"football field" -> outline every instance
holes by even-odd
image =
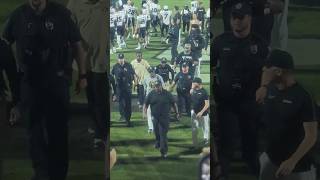
[[[198,173],[198,164],[200,159],[201,147],[197,148],[192,148],[191,121],[189,117],[183,116],[180,122],[171,122],[168,134],[168,158],[164,160],[160,158],[160,151],[154,148],[155,139],[154,134],[147,134],[147,120],[143,120],[142,115],[142,111],[138,109],[136,96],[132,100],[133,113],[131,119],[134,126],[130,128],[126,127],[124,122],[119,121],[120,116],[117,102],[113,103],[111,107],[111,127],[110,131],[111,147],[117,148],[118,156],[118,162],[112,170],[111,175],[111,180],[138,180],[142,179],[165,180],[192,180],[197,179]],[[153,36],[147,49],[142,49],[143,59],[147,60],[151,66],[155,66],[159,64],[162,57],[166,57],[170,61],[171,57],[170,50],[170,44],[162,44],[160,41],[160,30],[157,36]],[[201,77],[204,82],[205,89],[209,92],[210,74],[209,62],[210,58],[208,54],[204,52],[201,67]],[[128,49],[118,51],[124,53],[127,62],[131,62],[135,57],[137,43],[137,39],[129,39],[126,41]],[[160,0],[159,3],[161,6],[168,5],[171,11],[176,4],[181,9],[186,4],[190,5],[190,1],[178,1]],[[117,57],[114,53],[111,57],[110,66],[112,67],[117,61]],[[209,1],[203,1],[206,9],[209,7]],[[134,1],[136,6],[140,6],[140,1]],[[199,139],[201,140],[202,133],[200,129],[199,134]],[[177,51],[182,53],[182,46]],[[184,36],[180,37],[183,41]],[[137,94],[133,92],[134,96]]]

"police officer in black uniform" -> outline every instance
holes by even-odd
[[[191,18],[192,14],[187,4],[186,6],[185,4],[184,8],[181,13],[182,25],[182,31],[184,35],[185,31],[186,29],[188,33],[189,31]]]
[[[171,72],[171,80],[175,79],[174,78],[174,74],[175,74],[173,70],[170,66],[170,65],[167,64],[167,60],[164,56],[161,60],[161,65],[160,63],[157,67],[156,65],[156,74],[159,74],[163,79],[164,83],[168,82],[170,80],[169,75]]]
[[[178,108],[180,113],[182,113],[183,105],[184,105],[186,113],[190,118],[191,112],[191,99],[190,90],[192,86],[192,82],[193,78],[192,74],[189,71],[189,65],[186,63],[185,62],[182,66],[182,70],[177,74],[172,85],[172,89],[175,85],[177,85],[176,92],[177,90],[178,102]]]
[[[214,40],[212,69],[216,75],[214,87],[214,94],[217,105],[217,126],[219,130],[217,140],[219,157],[222,167],[223,174],[227,179],[229,172],[229,162],[232,158],[233,154],[235,134],[237,127],[235,124],[239,124],[242,142],[242,153],[244,158],[253,174],[257,176],[259,172],[257,140],[257,131],[258,107],[255,101],[255,92],[259,86],[262,68],[265,59],[269,52],[268,47],[265,41],[251,32],[251,15],[252,11],[250,6],[244,2],[233,6],[231,23],[233,31],[225,33],[219,36]]]
[[[270,44],[271,38],[271,33],[273,25],[274,20],[274,16],[273,15],[277,13],[282,11],[283,5],[283,0],[275,0],[271,1],[265,0],[215,0],[214,3],[217,7],[222,7],[223,12],[224,30],[226,32],[231,30],[230,22],[232,6],[240,2],[244,2],[248,4],[252,7],[252,18],[253,16],[252,25],[252,32],[254,32],[260,35],[266,41]]]
[[[147,95],[144,106],[144,113],[147,113],[147,108],[150,104],[153,120],[154,130],[156,138],[155,148],[159,149],[161,154],[162,159],[167,157],[168,148],[167,141],[167,133],[169,129],[170,115],[170,111],[172,106],[173,106],[177,115],[177,118],[179,118],[179,115],[177,106],[171,93],[164,89],[163,89],[161,81],[157,81],[155,85],[155,90],[153,90]]]
[[[15,42],[18,61],[19,71],[23,71],[23,76],[21,82],[21,93],[23,108],[26,113],[24,114],[29,122],[30,152],[35,172],[34,180],[42,179],[59,180],[63,180],[66,178],[68,169],[68,125],[69,88],[71,77],[71,68],[70,47],[73,47],[73,52],[79,67],[79,73],[78,90],[85,88],[87,84],[86,77],[85,57],[81,42],[81,38],[79,30],[71,18],[71,13],[62,5],[45,0],[31,0],[19,7],[12,13],[3,33],[3,38],[11,44]]]
[[[132,126],[130,122],[131,115],[132,111],[131,103],[132,91],[132,82],[134,78],[135,73],[133,68],[130,63],[126,62],[124,59],[124,54],[119,52],[118,57],[118,63],[113,66],[111,74],[115,77],[116,83],[116,88],[117,96],[119,104],[119,109],[121,117],[125,119],[126,122],[128,127]]]
[[[184,46],[184,51],[179,54],[176,59],[174,66],[175,68],[178,65],[180,67],[180,71],[182,71],[182,66],[184,63],[188,64],[189,68],[189,71],[191,74],[193,78],[195,74],[196,67],[198,64],[198,60],[196,56],[194,54],[191,49],[191,45],[190,43],[186,43]]]

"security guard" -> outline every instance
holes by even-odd
[[[258,34],[263,37],[264,41],[265,40],[269,45],[271,40],[271,35],[273,24],[274,18],[274,14],[277,14],[283,10],[283,6],[284,6],[283,0],[263,0],[259,1],[253,0],[215,0],[213,4],[219,7],[223,6],[222,7],[223,12],[224,32],[226,32],[231,31],[230,20],[231,16],[231,12],[232,6],[233,6],[240,2],[244,2],[250,5],[252,9],[252,31]]]
[[[169,90],[166,87],[168,87],[170,83],[172,80],[173,82],[174,76],[175,74],[173,69],[171,68],[169,64],[167,64],[167,60],[164,56],[161,60],[161,64],[159,64],[156,68],[156,74],[158,74],[162,77],[165,84],[165,88],[165,89]],[[170,79],[170,73],[171,75],[171,80]]]
[[[196,68],[199,62],[197,58],[194,54],[191,49],[191,44],[189,43],[185,43],[184,47],[184,51],[182,52],[178,55],[174,64],[174,70],[176,66],[179,65],[180,69],[181,72],[182,70],[182,66],[184,63],[188,64],[189,68],[189,71],[192,75],[193,78],[195,76]]]
[[[207,145],[209,144],[209,136],[210,136],[209,132],[210,128],[209,121],[209,111],[208,113],[209,107],[209,97],[206,91],[203,87],[202,85],[202,81],[199,77],[195,77],[192,82],[191,97],[191,104],[192,108],[191,113],[192,135],[193,146],[197,146],[198,144],[198,128],[201,127],[203,132],[204,144]]]
[[[217,134],[220,139],[217,139],[219,158],[222,164],[223,175],[227,178],[229,173],[229,162],[232,158],[233,154],[235,136],[236,129],[240,128],[242,143],[242,153],[244,159],[253,173],[257,176],[259,172],[258,160],[257,137],[258,133],[257,131],[258,109],[255,99],[255,92],[259,85],[261,72],[264,61],[269,52],[268,47],[264,40],[251,32],[251,15],[252,11],[250,5],[243,3],[233,5],[231,23],[233,31],[220,35],[214,40],[212,69],[216,75],[214,89],[215,100],[217,104],[217,117],[219,133]],[[239,124],[239,127],[234,125]]]
[[[166,159],[168,150],[167,137],[167,133],[169,129],[169,127],[170,117],[169,119],[171,107],[173,106],[177,115],[177,118],[179,118],[179,115],[177,106],[171,93],[167,91],[162,88],[161,82],[157,81],[155,85],[155,90],[151,91],[146,98],[145,104],[144,107],[144,113],[147,113],[147,107],[149,106],[151,107],[151,111],[153,118],[154,131],[156,139],[155,148],[160,149],[161,157]]]
[[[192,86],[192,82],[193,78],[192,74],[189,71],[189,67],[187,63],[184,63],[182,66],[182,71],[177,74],[171,87],[173,89],[177,84],[176,92],[177,90],[178,102],[178,107],[181,114],[183,105],[185,106],[185,111],[190,118],[191,114],[191,101],[190,90]]]
[[[23,76],[21,82],[21,94],[23,106],[26,111],[25,116],[29,122],[30,152],[35,173],[33,180],[41,179],[60,180],[66,179],[68,168],[68,125],[69,87],[71,76],[70,72],[72,59],[68,56],[71,54],[69,50],[72,46],[78,66],[79,72],[78,90],[85,88],[87,84],[86,77],[86,72],[84,51],[81,44],[81,36],[79,30],[71,18],[71,12],[59,4],[45,0],[30,0],[16,9],[11,15],[7,23],[2,37],[11,44],[15,42],[18,61],[19,71],[23,71]]]
[[[135,73],[132,67],[132,65],[124,60],[124,54],[119,52],[118,57],[118,63],[113,66],[111,74],[115,77],[117,89],[117,96],[119,104],[119,109],[121,117],[122,118],[124,118],[126,122],[128,127],[132,126],[130,122],[131,115],[132,111],[131,103],[132,91],[132,82],[134,78]]]

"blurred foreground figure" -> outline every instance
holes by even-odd
[[[29,124],[28,128],[29,132],[30,153],[34,170],[34,175],[33,180],[40,180],[44,179],[55,180],[65,180],[67,175],[68,167],[68,128],[69,86],[71,78],[71,63],[70,50],[72,47],[79,69],[79,78],[77,86],[77,91],[86,87],[87,83],[86,78],[86,72],[84,54],[81,44],[81,37],[78,29],[71,18],[71,13],[62,5],[45,0],[30,0],[16,9],[11,15],[5,27],[3,34],[3,38],[11,44],[16,43],[16,49],[18,60],[19,71],[23,72],[21,80],[21,102],[22,116],[27,119]],[[18,114],[19,110],[12,115]]]

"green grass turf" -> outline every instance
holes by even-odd
[[[118,163],[111,172],[111,179],[120,180],[138,180],[147,178],[151,178],[155,180],[160,180],[164,179],[173,180],[193,180],[197,178],[198,163],[200,156],[201,148],[194,150],[191,149],[191,133],[190,118],[186,117],[182,118],[181,122],[172,122],[168,133],[169,145],[168,159],[164,160],[159,159],[160,151],[154,148],[154,134],[147,134],[147,120],[142,120],[142,113],[137,111],[136,107],[134,109],[131,120],[133,123],[134,128],[128,128],[123,125],[125,124],[118,121],[119,117],[118,109],[113,103],[111,117],[112,123],[110,132],[111,146],[115,147],[119,155]],[[155,66],[160,63],[160,59],[155,58],[160,54],[170,48],[170,45],[160,43],[160,33],[157,37],[151,37],[150,48],[142,50],[144,59],[148,60],[151,66]],[[120,51],[120,52],[124,52],[126,61],[131,62],[135,57],[135,49],[137,46],[137,40],[131,40],[126,41],[128,48]],[[182,7],[186,1],[166,1],[160,0],[160,6],[167,5],[171,8],[175,5]],[[202,65],[201,73],[209,75],[210,70],[208,65]],[[111,68],[117,61],[116,53],[111,56],[110,62]],[[204,86],[207,91],[210,92],[209,82],[205,82]],[[202,132],[199,130],[199,139],[201,139]],[[136,100],[135,99],[131,105],[136,106]],[[135,1],[135,5],[141,1]],[[205,3],[207,6],[208,2]]]

